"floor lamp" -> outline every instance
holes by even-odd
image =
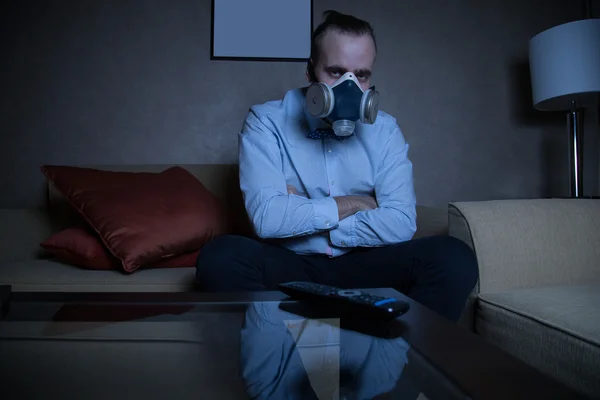
[[[529,56],[534,108],[543,111],[565,111],[567,115],[567,124],[570,141],[569,161],[570,167],[570,197],[583,197],[583,127],[582,118],[584,109],[598,104],[600,89],[600,19],[586,19],[563,24],[544,31],[533,37],[529,44]]]

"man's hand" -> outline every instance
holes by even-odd
[[[365,196],[352,195],[348,196],[344,196],[334,197],[338,207],[339,220],[346,218],[360,211],[372,210],[378,207],[377,201],[372,196]],[[288,194],[299,195],[297,189],[292,185],[287,185],[287,190]]]
[[[373,197],[369,196],[360,196],[353,195],[349,196],[333,197],[338,206],[338,212],[340,221],[360,211],[363,211],[375,209],[378,207],[377,201]]]
[[[297,189],[292,185],[287,185],[287,190],[288,194],[298,195]]]

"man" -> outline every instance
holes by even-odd
[[[342,118],[342,123],[314,116],[307,105],[332,104],[317,96],[329,90],[314,89],[309,93],[306,88],[289,91],[282,100],[251,107],[239,137],[240,182],[247,211],[259,240],[238,236],[222,236],[208,243],[200,253],[197,264],[197,285],[202,291],[237,291],[276,290],[279,283],[294,281],[311,281],[346,288],[392,287],[451,320],[458,320],[465,302],[477,279],[476,259],[467,244],[450,237],[432,237],[411,240],[416,230],[416,202],[413,188],[412,165],[407,156],[408,146],[394,118],[383,112],[375,112],[376,118],[369,118],[367,109],[361,108],[361,122]],[[351,16],[331,11],[325,13],[325,20],[313,33],[307,76],[310,83],[325,83],[320,88],[340,87],[331,91],[335,96],[358,96],[362,107],[361,97],[369,89],[376,56],[376,41],[370,24]],[[333,108],[337,116],[345,114],[338,98]],[[313,102],[306,103],[307,93]]]

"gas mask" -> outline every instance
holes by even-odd
[[[338,136],[349,136],[354,133],[356,121],[372,125],[376,119],[378,111],[378,102],[379,94],[373,86],[365,91],[361,88],[356,76],[352,72],[347,72],[331,86],[320,82],[311,84],[306,93],[306,104],[309,114],[316,118],[320,118],[330,123],[334,132]]]

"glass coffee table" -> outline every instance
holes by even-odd
[[[410,303],[411,308],[404,316],[387,323],[369,322],[290,300],[280,292],[230,293],[12,293],[4,308],[0,329],[0,395],[1,399],[197,399],[505,399],[580,399],[578,395],[456,325],[391,289],[369,290],[378,295],[398,297]]]

